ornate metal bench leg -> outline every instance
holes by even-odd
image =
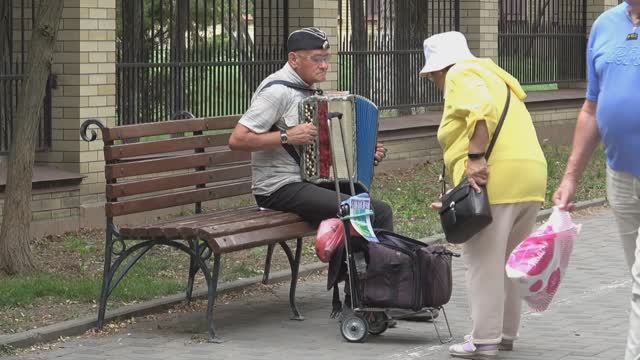
[[[189,304],[191,302],[195,276],[199,269],[197,262],[193,255],[190,258],[189,270],[186,296],[186,300]],[[201,251],[199,245],[199,239],[189,241],[189,245],[192,249],[194,253],[200,256]]]
[[[103,328],[106,311],[107,303],[109,295],[109,291],[113,275],[111,264],[113,249],[113,233],[110,225],[108,222],[106,231],[105,254],[102,287],[99,302],[99,307],[97,323],[97,327],[100,331]]]
[[[262,283],[266,285],[268,283],[270,272],[271,264],[273,253],[275,246],[275,244],[269,244],[267,250],[267,255],[265,263],[265,267],[263,275]]]
[[[213,315],[214,306],[217,293],[217,289],[218,279],[220,267],[220,254],[214,254],[214,263],[211,278],[211,282],[208,287],[208,297],[207,316],[209,339],[209,343],[221,343],[224,341],[215,335]]]
[[[298,277],[299,267],[300,262],[302,253],[302,238],[297,238],[296,243],[296,251],[295,258],[286,242],[280,242],[280,246],[281,245],[289,261],[291,269],[291,280],[289,297],[290,305],[293,314],[291,319],[300,321],[304,319],[297,308],[295,301],[295,296]]]

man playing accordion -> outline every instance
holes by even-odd
[[[252,169],[253,183],[252,190],[258,205],[263,208],[296,213],[316,227],[322,220],[336,216],[338,208],[334,187],[327,188],[303,181],[294,149],[314,142],[317,135],[317,129],[312,123],[303,123],[299,120],[298,105],[301,100],[314,93],[315,84],[326,80],[330,57],[330,51],[326,33],[316,28],[305,28],[291,33],[287,39],[288,60],[282,69],[268,76],[258,87],[251,101],[250,107],[242,117],[231,135],[229,143],[231,149],[252,152]],[[371,205],[374,212],[373,227],[393,230],[393,215],[389,204],[372,199]],[[387,150],[380,144],[376,144],[375,159],[380,162],[385,156]],[[342,193],[342,200],[348,199],[349,195]]]

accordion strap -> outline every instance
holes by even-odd
[[[298,90],[303,91],[310,92],[315,95],[322,95],[324,90],[311,88],[309,87],[292,82],[284,80],[274,80],[267,83],[262,87],[261,91],[265,89],[274,85],[281,85]]]
[[[289,81],[283,80],[275,80],[267,83],[262,87],[261,91],[265,89],[274,85],[281,85],[298,90],[312,93],[314,95],[323,95],[323,90],[319,89],[315,89],[298,84]],[[298,152],[293,145],[289,144],[282,144],[282,146],[289,154],[300,167],[301,161],[300,156]],[[271,129],[271,131],[279,131],[280,129],[274,124]]]
[[[298,152],[294,147],[293,145],[289,144],[281,144],[281,145],[294,160],[297,164],[299,167],[301,164],[301,160],[300,156]],[[280,129],[275,125],[274,124],[270,130],[273,131],[280,131]]]

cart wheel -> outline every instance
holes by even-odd
[[[367,337],[369,333],[369,330],[367,322],[363,317],[356,315],[352,315],[342,321],[340,325],[341,335],[342,333],[343,338],[349,342],[364,342]]]
[[[368,317],[368,322],[369,334],[374,335],[379,335],[385,332],[388,328],[389,322],[388,324],[388,319],[387,315],[383,312],[373,312]]]

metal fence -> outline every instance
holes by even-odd
[[[168,120],[181,110],[187,110],[198,116],[215,116],[242,113],[248,106],[252,93],[262,79],[282,66],[286,60],[286,39],[288,32],[288,0],[118,0],[117,45],[117,112],[119,124],[128,124]]]
[[[409,109],[441,102],[441,95],[431,83],[417,77],[424,61],[422,46],[423,40],[432,34],[459,28],[459,0],[431,0],[427,1],[409,0],[338,0],[339,16],[338,84],[339,90],[346,90],[369,98],[382,109]]]
[[[499,24],[499,64],[525,84],[558,83],[584,80],[586,76],[586,64],[585,59],[587,35],[586,11],[587,0],[501,0],[499,4],[500,17]]]
[[[26,62],[28,42],[35,17],[35,0],[23,0],[17,1],[1,0],[0,5],[0,153],[7,153],[13,140],[13,132],[17,110],[18,99],[28,66]],[[37,135],[36,146],[36,151],[44,151],[49,149],[51,145],[51,88],[52,80],[48,81]]]

